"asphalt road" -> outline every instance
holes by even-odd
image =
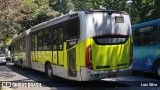
[[[12,84],[15,83],[17,83],[13,85],[15,85],[19,83],[21,84],[19,84],[21,87],[16,86],[11,88],[5,87],[1,87],[1,89],[0,90],[136,90],[134,89],[139,90],[160,90],[160,87],[158,87],[160,83],[156,83],[160,81],[156,79],[154,75],[155,74],[150,73],[138,72],[134,72],[134,75],[130,76],[126,76],[115,78],[108,78],[96,81],[84,82],[80,82],[72,81],[64,79],[58,77],[54,77],[53,80],[48,79],[44,73],[35,70],[29,69],[25,69],[23,70],[18,67],[14,67],[13,64],[9,63],[5,66],[6,65],[0,65],[0,81],[2,85],[2,82],[8,82],[13,81]],[[26,84],[31,83],[30,86],[32,83],[36,83],[37,85],[37,87],[27,87]],[[158,84],[158,86],[145,86],[145,85],[149,83]],[[1,84],[0,86],[2,86]],[[142,86],[143,84],[144,86]]]

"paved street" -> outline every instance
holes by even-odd
[[[90,90],[128,90],[146,90],[146,88],[150,90],[160,90],[160,87],[145,87],[147,88],[141,87],[135,87],[135,84],[139,84],[142,82],[153,82],[160,81],[156,79],[153,74],[149,73],[135,72],[135,74],[131,76],[127,76],[115,78],[108,78],[97,81],[85,82],[79,82],[67,80],[61,78],[55,77],[54,80],[49,80],[51,79],[46,78],[45,74],[41,72],[29,69],[27,69],[23,70],[17,67],[14,67],[13,64],[9,63],[5,66],[6,65],[0,65],[0,81],[11,81],[23,83],[40,83],[42,87],[13,87],[15,88],[2,87],[0,90],[36,90],[34,89],[43,90],[76,90],[74,89],[83,90],[81,89]]]

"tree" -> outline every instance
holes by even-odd
[[[70,12],[71,11],[75,11],[75,6],[74,2],[73,4],[74,0],[49,0],[49,5],[52,9],[53,10],[58,12],[62,14],[65,14]]]
[[[48,5],[48,0],[41,0],[41,2],[40,2],[37,0],[39,2],[34,2],[31,0],[1,0],[0,3],[0,22],[0,37],[3,42],[8,41],[7,39],[13,38],[14,35],[19,33],[35,25],[50,19],[58,15],[59,15],[59,13],[52,10],[51,9]]]
[[[1,30],[0,35],[0,37],[3,43],[4,42],[8,39],[6,38],[10,38],[14,36],[12,35],[15,34],[17,32],[17,28],[20,28],[20,25],[16,23],[16,21],[24,17],[23,13],[22,15],[21,12],[23,9],[22,3],[18,0],[1,0],[0,3],[0,15],[1,13],[0,18],[0,32]]]
[[[132,7],[133,5],[131,12],[132,10],[131,16],[132,14],[132,24],[135,24],[148,21],[153,20],[160,18],[160,11],[159,13],[160,9],[160,5],[159,7],[160,1],[158,0],[134,0],[133,3]]]
[[[37,25],[37,24],[41,23],[50,19],[52,19],[57,16],[62,15],[58,12],[53,10],[49,7],[49,3],[48,0],[44,0],[38,1],[40,0],[33,0],[35,1],[31,3],[34,3],[35,6],[34,9],[30,15],[30,18],[25,18],[22,20],[18,22],[22,25],[22,29],[19,31],[21,32],[30,28],[33,26]]]
[[[133,1],[133,5],[131,7],[131,20],[132,24],[134,24],[147,21],[154,20],[160,18],[160,1],[158,0],[131,0]],[[72,0],[72,1],[74,4],[76,9],[74,10],[91,10],[100,9],[102,7],[107,9],[105,10],[119,10],[128,12],[128,8],[126,4],[126,1],[128,0]]]

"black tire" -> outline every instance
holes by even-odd
[[[154,67],[154,72],[157,78],[160,79],[160,61],[156,63]]]
[[[6,65],[6,63],[3,64]]]
[[[48,78],[52,79],[53,77],[53,73],[52,68],[50,63],[47,63],[46,68],[45,66],[45,71]]]

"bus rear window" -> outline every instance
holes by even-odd
[[[121,44],[125,43],[128,39],[128,36],[97,36],[99,37],[95,37],[93,38],[96,44],[99,45],[110,45],[117,44]]]

